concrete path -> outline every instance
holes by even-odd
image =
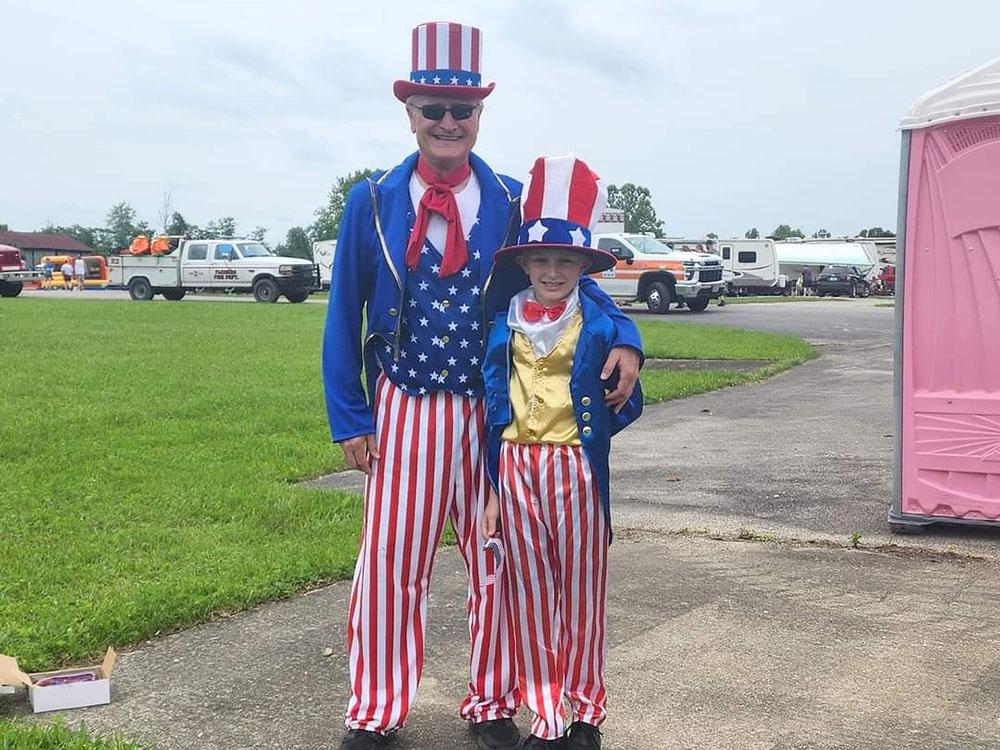
[[[715,323],[796,332],[820,345],[824,357],[760,385],[737,388],[650,407],[640,422],[617,439],[612,462],[616,541],[612,546],[608,675],[612,715],[605,727],[605,748],[999,748],[1000,612],[993,603],[1000,578],[1000,536],[995,532],[941,531],[918,537],[890,538],[885,523],[890,478],[892,311],[866,302],[729,306],[669,317],[692,324]],[[99,730],[118,730],[166,749],[335,748],[347,695],[343,632],[349,583],[343,582],[147,643],[121,656],[112,705],[66,715]],[[467,640],[463,602],[465,581],[457,553],[447,548],[440,553],[430,603],[427,666],[411,719],[394,746],[432,750],[473,748],[455,709],[463,693]],[[327,481],[326,485],[358,486],[355,475]],[[861,533],[858,550],[848,544],[852,532]],[[14,711],[24,706],[2,698]]]

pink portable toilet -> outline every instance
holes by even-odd
[[[888,522],[892,531],[917,531],[935,522],[1000,526],[1000,59],[961,76],[921,97],[903,123],[897,248],[895,397],[896,423],[894,494]]]

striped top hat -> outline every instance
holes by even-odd
[[[592,230],[605,209],[607,201],[607,184],[584,162],[572,154],[557,157],[539,157],[532,168],[523,192],[522,221],[516,244],[502,249],[494,255],[496,265],[512,263],[515,257],[526,250],[554,248],[572,250],[583,254],[590,262],[587,274],[608,270],[616,264],[616,258],[609,253],[591,247]]]
[[[397,99],[404,102],[410,96],[418,94],[483,99],[491,93],[495,84],[482,85],[481,67],[482,55],[482,36],[479,28],[451,22],[428,22],[414,28],[412,34],[412,62],[409,80],[398,80],[394,83],[393,92]]]

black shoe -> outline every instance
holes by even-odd
[[[529,735],[525,741],[523,746],[524,750],[562,750],[566,747],[565,742],[565,738],[560,738],[552,740],[547,740],[539,738],[533,735]]]
[[[390,737],[377,732],[353,729],[348,731],[342,739],[340,745],[340,750],[371,750],[379,748],[387,747],[390,741]]]
[[[520,732],[511,718],[484,721],[471,724],[471,730],[477,737],[477,745],[480,750],[515,750],[520,747]]]
[[[567,739],[566,750],[600,750],[601,746],[601,733],[598,728],[594,726],[581,721],[573,723],[568,730]]]

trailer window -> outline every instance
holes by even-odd
[[[756,251],[739,251],[737,258],[737,262],[742,263],[755,263],[757,260],[757,255]]]
[[[207,244],[195,244],[188,247],[188,260],[207,260]]]
[[[722,258],[725,260],[729,260],[731,257],[731,246],[722,246]]]

